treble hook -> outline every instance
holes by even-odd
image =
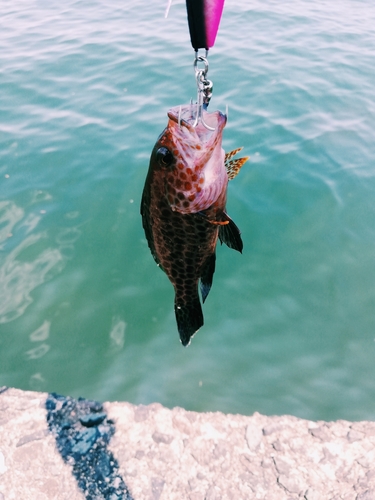
[[[197,50],[194,62],[194,68],[196,77],[197,87],[197,107],[195,120],[192,126],[196,127],[200,121],[204,127],[210,131],[214,131],[215,129],[208,125],[204,120],[203,111],[207,110],[208,105],[212,96],[212,91],[213,85],[211,81],[206,78],[209,66],[207,58],[208,54],[208,50],[206,50],[206,57],[198,56],[198,52]],[[198,69],[198,62],[204,62],[204,69]]]

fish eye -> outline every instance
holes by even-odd
[[[171,152],[165,147],[161,147],[157,150],[156,154],[156,158],[159,164],[166,167],[170,166],[173,160],[173,156]]]

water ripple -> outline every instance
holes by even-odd
[[[15,385],[63,391],[96,397],[135,400],[144,404],[157,398],[165,404],[206,410],[286,412],[314,418],[345,418],[371,416],[374,390],[375,218],[375,102],[374,98],[375,4],[369,0],[316,1],[236,0],[226,3],[216,45],[210,52],[209,78],[215,83],[211,108],[223,109],[229,104],[229,120],[223,135],[226,151],[241,146],[251,158],[229,188],[228,211],[242,231],[244,250],[242,257],[220,247],[214,287],[205,306],[206,325],[189,350],[181,351],[175,331],[172,290],[150,257],[139,218],[139,201],[152,146],[166,124],[168,108],[196,97],[193,54],[189,39],[184,0],[174,1],[168,20],[164,19],[165,2],[74,0],[38,4],[20,0],[3,0],[0,21],[0,337],[0,375]]]
[[[0,323],[6,323],[12,321],[22,315],[32,300],[31,294],[35,288],[51,278],[52,274],[61,271],[64,259],[59,249],[49,247],[39,250],[39,245],[47,236],[42,232],[30,234],[25,237],[30,231],[35,229],[40,219],[30,214],[25,216],[24,210],[12,202],[2,202],[0,221],[3,226],[0,232],[1,241],[7,240],[7,245],[12,245],[12,249],[0,257]],[[20,233],[24,235],[20,243],[12,244],[12,240],[18,241]],[[22,228],[26,226],[26,233]]]

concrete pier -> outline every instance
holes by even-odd
[[[2,388],[0,392],[0,500],[77,500],[81,499],[182,500],[249,500],[254,499],[277,500],[375,500],[375,422],[314,422],[287,416],[266,416],[256,413],[250,416],[190,412],[180,408],[168,409],[156,403],[148,406],[136,406],[125,402],[99,403],[53,395]]]

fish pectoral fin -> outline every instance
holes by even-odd
[[[199,329],[204,323],[202,310],[198,294],[187,302],[184,300],[179,300],[176,296],[175,303],[175,312],[176,320],[181,342],[183,346],[189,345],[191,338]]]
[[[244,164],[249,158],[249,156],[244,157],[236,159],[232,159],[235,155],[243,149],[242,147],[234,150],[230,152],[225,155],[225,166],[227,171],[228,179],[231,180],[235,178],[241,168]]]
[[[221,225],[219,229],[219,238],[221,243],[225,243],[228,247],[238,251],[242,254],[243,244],[241,236],[241,233],[239,229],[231,218],[225,213],[224,214],[229,222],[225,225]]]
[[[207,260],[204,265],[201,277],[200,278],[200,287],[202,298],[203,303],[204,303],[208,295],[212,285],[213,277],[215,270],[216,256],[215,251]]]

